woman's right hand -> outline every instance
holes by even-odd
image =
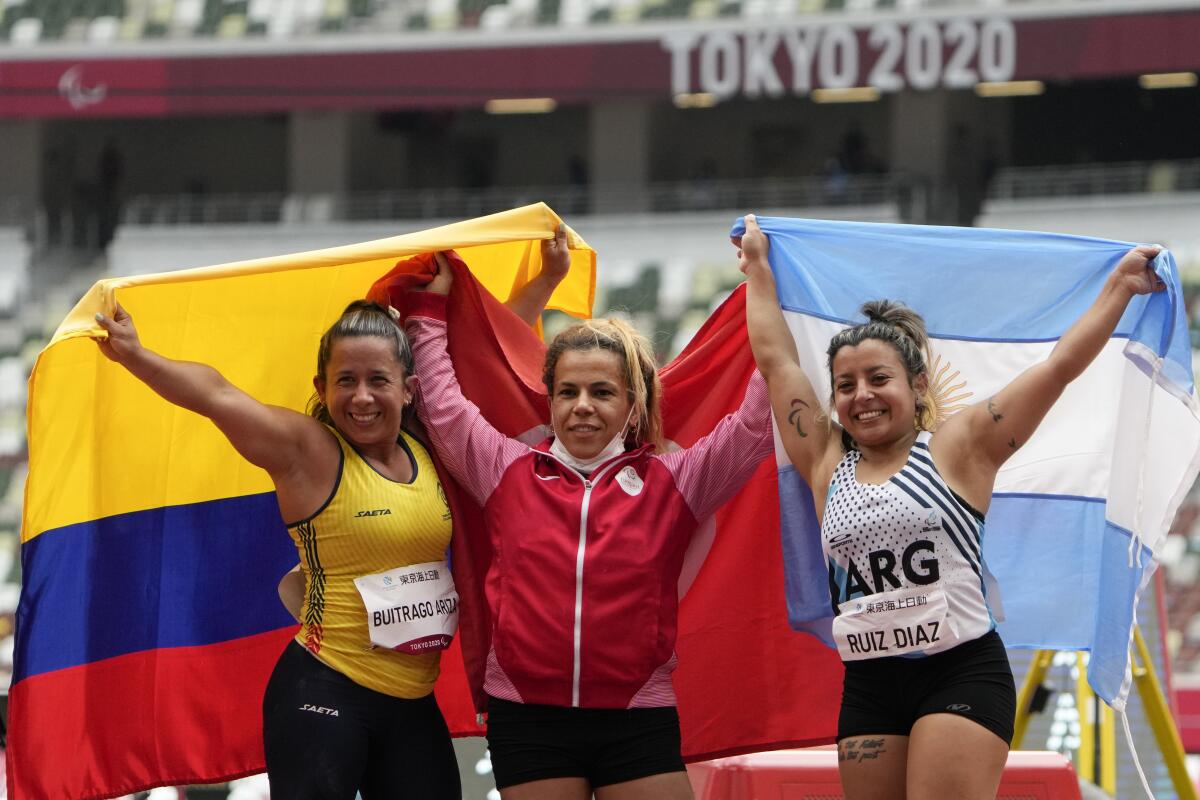
[[[96,313],[95,320],[108,334],[107,338],[97,340],[101,352],[112,361],[125,365],[140,351],[142,347],[131,316],[120,304],[116,303],[113,317],[108,317],[101,313]]]
[[[424,290],[435,294],[448,295],[450,291],[453,281],[453,275],[449,262],[444,253],[439,251],[434,254],[435,259],[438,266],[438,272],[431,282],[424,286]]]
[[[733,241],[738,248],[739,268],[744,274],[748,274],[747,270],[756,265],[766,265],[769,248],[769,238],[761,231],[754,214],[746,214],[744,218],[746,230],[742,237]]]

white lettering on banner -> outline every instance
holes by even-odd
[[[1009,81],[1016,72],[1016,30],[1011,20],[957,18],[942,22],[925,19],[903,25],[894,21],[882,21],[866,28],[860,55],[860,29],[841,22],[827,25],[735,31],[675,32],[663,37],[661,44],[671,55],[671,90],[674,95],[702,91],[724,101],[740,93],[749,98],[782,96],[790,85],[791,94],[803,96],[816,88],[848,88],[865,84],[889,93],[905,89],[968,88],[980,81]],[[693,76],[693,55],[699,67]]]
[[[816,52],[816,44],[820,34],[818,29],[810,28],[786,29],[783,34],[787,53],[790,57],[792,66],[792,90],[795,95],[806,95],[812,88],[811,81],[812,67]]]
[[[778,97],[784,95],[784,86],[774,66],[774,54],[780,42],[780,35],[776,30],[756,32],[747,32],[745,40],[745,68],[743,91],[749,98],[764,95],[771,97]]]
[[[690,54],[700,35],[696,32],[673,32],[664,37],[662,44],[671,54],[672,95],[676,95],[690,92],[691,79],[690,74]]]
[[[942,81],[946,87],[955,89],[970,88],[978,81],[977,75],[970,67],[970,62],[977,49],[979,33],[975,25],[965,19],[956,19],[946,25],[944,36],[951,49],[951,55],[947,62]]]
[[[859,61],[857,34],[850,26],[837,25],[826,28],[818,49],[818,84],[824,88],[849,88],[857,85]]]
[[[903,33],[896,23],[886,23],[872,27],[868,39],[870,47],[880,52],[868,78],[868,84],[886,92],[898,91],[904,88],[904,79],[896,72],[902,53],[904,52]]]
[[[911,24],[908,30],[907,43],[905,51],[905,69],[909,83],[913,88],[923,90],[932,89],[938,85],[942,68],[942,42],[939,28],[933,21],[921,20]]]
[[[1016,30],[1009,20],[995,19],[986,21],[981,28],[980,37],[978,62],[981,79],[985,81],[1003,81],[1011,79],[1015,71],[1016,61]]]
[[[727,99],[736,95],[740,82],[740,69],[739,46],[737,38],[733,32],[725,31],[716,31],[704,37],[701,45],[700,58],[700,78],[704,91],[714,94],[719,99]]]

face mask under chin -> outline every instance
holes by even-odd
[[[554,431],[555,436],[550,448],[550,453],[575,470],[585,475],[589,475],[599,466],[611,459],[625,452],[625,440],[627,427],[633,412],[632,407],[618,434],[613,437],[599,453],[589,459],[583,459],[575,456],[568,451],[557,431]]]

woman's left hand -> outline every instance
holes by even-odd
[[[1160,292],[1165,289],[1165,283],[1155,272],[1151,265],[1152,260],[1161,252],[1161,248],[1156,246],[1139,246],[1128,251],[1122,258],[1112,274],[1117,285],[1133,294],[1146,294]]]
[[[555,231],[553,238],[541,240],[540,245],[543,272],[552,280],[555,286],[565,277],[570,268],[571,258],[568,246],[565,225],[560,222]]]

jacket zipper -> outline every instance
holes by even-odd
[[[581,508],[581,516],[575,578],[576,582],[574,618],[573,651],[572,707],[578,707],[580,700],[581,646],[581,627],[582,619],[583,573],[587,534],[586,530],[591,491],[594,484],[591,480],[584,478],[584,493]]]
[[[581,505],[581,516],[575,573],[576,584],[574,618],[573,651],[572,707],[579,707],[580,703],[582,619],[583,591],[583,570],[587,539],[587,526],[591,492],[601,476],[620,463],[629,459],[617,459],[611,461],[589,478],[583,478],[584,493]]]

